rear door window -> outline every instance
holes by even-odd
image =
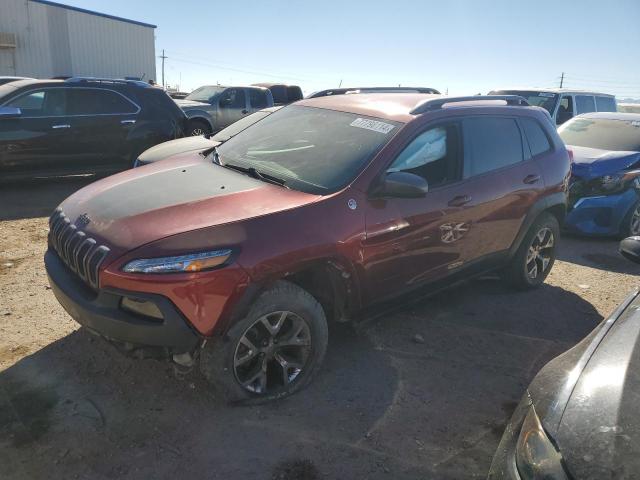
[[[548,138],[539,122],[533,118],[523,117],[520,121],[527,139],[532,157],[548,151],[552,148]]]
[[[131,114],[137,113],[138,107],[121,95],[113,91],[96,89],[81,89],[73,88],[67,90],[68,106],[70,115],[80,115]]]
[[[523,151],[522,137],[515,118],[481,116],[481,117],[468,118],[463,121],[463,129],[465,154],[463,176],[468,178],[521,162],[524,158]]]
[[[613,112],[617,111],[617,108],[615,100],[613,97],[597,96],[595,97],[596,103],[597,111],[602,112]]]
[[[576,103],[576,114],[580,114],[592,112],[596,111],[595,102],[593,96],[585,95],[575,95]]]
[[[249,89],[249,98],[252,109],[262,109],[268,107],[267,95],[265,91],[256,89]]]

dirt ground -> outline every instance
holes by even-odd
[[[202,479],[468,479],[484,477],[508,417],[534,374],[550,359],[579,341],[638,285],[639,268],[618,256],[616,241],[562,238],[557,262],[545,286],[535,291],[516,294],[494,278],[481,279],[355,326],[343,325],[332,328],[325,366],[309,387],[294,397],[265,406],[231,407],[222,404],[197,373],[178,374],[168,362],[127,359],[108,344],[82,330],[68,317],[50,292],[41,259],[46,248],[47,214],[84,180],[14,186],[0,185],[0,478],[5,479],[143,479],[183,478]]]

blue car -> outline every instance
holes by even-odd
[[[567,146],[573,153],[572,175],[570,180],[569,199],[569,208],[565,222],[565,229],[580,234],[598,236],[627,236],[640,235],[640,114],[600,112],[580,115],[563,124],[558,131]]]

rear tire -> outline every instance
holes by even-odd
[[[202,351],[200,363],[202,373],[228,403],[262,403],[292,395],[307,385],[323,361],[328,341],[328,330],[324,311],[314,297],[300,287],[285,281],[277,281],[274,286],[260,295],[245,318],[238,322],[222,337],[208,341]]]
[[[555,216],[545,212],[540,215],[530,227],[517,251],[503,275],[505,281],[511,286],[517,289],[522,290],[537,288],[545,281],[555,261],[556,246],[559,235],[559,223]]]
[[[199,136],[211,134],[212,130],[210,126],[206,121],[195,119],[188,122],[187,136]]]

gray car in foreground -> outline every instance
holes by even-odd
[[[561,480],[576,479],[640,479],[640,292],[635,291],[605,320],[588,336],[573,348],[548,363],[533,380],[507,426],[492,463],[488,479]],[[621,242],[621,254],[640,264],[640,237],[631,237]]]

